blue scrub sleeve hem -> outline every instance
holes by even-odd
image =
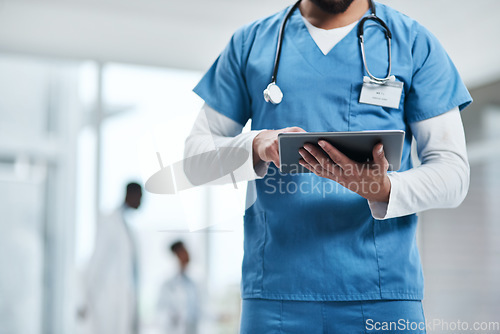
[[[248,119],[239,118],[233,113],[227,111],[222,108],[217,104],[215,99],[211,99],[209,96],[202,93],[195,88],[193,91],[195,93],[201,98],[202,98],[207,105],[214,110],[219,113],[229,118],[234,121],[243,126],[245,126],[248,120]]]
[[[462,111],[470,105],[473,101],[470,96],[467,98],[461,98],[446,105],[435,108],[433,110],[425,112],[421,112],[413,117],[408,117],[407,120],[410,123],[421,121],[441,115],[457,107]]]

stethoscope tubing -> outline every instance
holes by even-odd
[[[286,24],[293,13],[299,5],[301,1],[302,0],[298,0],[293,6],[287,13],[281,25],[278,37],[277,49],[275,59],[271,81],[271,83],[275,83],[277,75],[280,59],[283,41],[284,36],[284,32]]]
[[[386,23],[376,15],[376,9],[372,0],[369,0],[371,15],[365,17],[358,23],[358,38],[360,42],[363,64],[371,82],[382,85],[391,80],[392,61],[391,48],[392,33]],[[388,47],[388,60],[389,60],[387,77],[383,78],[375,77],[368,69],[366,58],[366,53],[364,45],[364,25],[369,19],[377,22],[384,28]],[[281,25],[278,36],[278,40],[271,82],[268,87],[268,90],[271,85],[275,85],[279,89],[276,84],[276,80],[280,62],[281,54],[285,31],[286,24],[293,13],[298,7],[301,1],[302,0],[298,0],[290,9],[287,13]],[[281,102],[281,98],[277,103],[270,101],[276,104]],[[266,89],[264,92],[264,96],[266,96]]]
[[[359,22],[358,27],[358,32],[357,32],[360,43],[361,50],[363,63],[365,69],[371,81],[377,84],[384,84],[391,79],[392,63],[391,45],[392,39],[392,34],[388,26],[383,20],[376,16],[375,8],[372,1],[369,0],[372,14],[364,18]],[[374,76],[369,70],[366,59],[366,54],[364,44],[364,27],[365,23],[370,20],[375,21],[384,28],[388,47],[388,72],[385,78],[379,78]]]

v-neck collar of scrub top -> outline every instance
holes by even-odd
[[[325,29],[319,28],[315,26],[302,16],[303,21],[311,36],[324,55],[328,55],[328,54],[346,35],[350,33],[359,22],[359,20],[345,26],[331,29]]]
[[[297,7],[287,23],[287,27],[285,33],[285,39],[289,38],[302,56],[320,73],[324,73],[325,68],[330,68],[332,65],[332,58],[339,57],[346,57],[346,51],[353,51],[352,46],[359,50],[359,43],[357,33],[357,25],[343,38],[325,55],[316,43],[309,32],[303,20],[305,20]],[[369,8],[363,16],[364,17],[371,14],[371,10]],[[359,52],[355,52],[356,56],[357,56]]]

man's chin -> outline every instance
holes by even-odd
[[[338,14],[343,13],[347,10],[354,0],[311,0],[311,2],[315,4],[317,7],[326,12],[332,14]]]

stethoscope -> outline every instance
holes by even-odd
[[[391,45],[392,35],[386,23],[376,15],[376,11],[375,6],[372,0],[369,0],[371,14],[365,17],[359,22],[357,34],[360,42],[363,64],[368,76],[364,77],[363,81],[381,85],[396,79],[391,74],[392,61],[391,56]],[[375,21],[384,28],[388,47],[388,69],[387,76],[384,78],[375,77],[369,70],[367,65],[364,44],[364,24],[369,20]],[[263,93],[265,101],[274,104],[280,104],[283,98],[283,94],[276,81],[284,35],[285,26],[290,17],[300,4],[301,0],[298,0],[291,8],[286,15],[281,25],[278,37],[278,42],[271,81]]]

